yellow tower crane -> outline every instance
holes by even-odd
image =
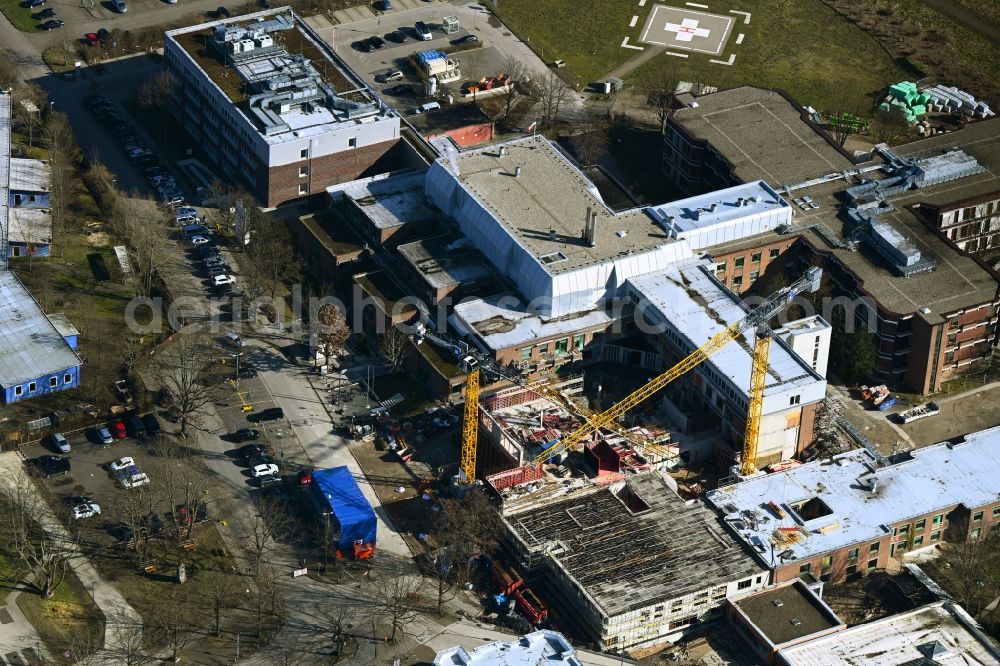
[[[750,329],[761,330],[754,348],[753,366],[751,375],[750,402],[741,465],[741,473],[752,474],[756,468],[756,457],[770,340],[767,322],[786,308],[796,295],[804,291],[815,292],[819,287],[823,271],[817,267],[812,267],[796,282],[772,294],[742,319],[728,326],[669,369],[606,410],[586,419],[580,427],[534,458],[532,463],[540,464],[559,452],[572,449],[582,443],[596,431],[609,425],[678,378],[697,367],[715,353]]]

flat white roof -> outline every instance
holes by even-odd
[[[345,196],[356,203],[377,228],[384,229],[400,226],[407,223],[432,219],[437,216],[435,209],[428,203],[424,193],[425,169],[416,172],[399,174],[387,174],[357,180],[328,187],[327,192],[332,197]]]
[[[509,294],[459,303],[449,319],[453,326],[465,333],[478,335],[493,351],[518,346],[530,346],[540,340],[562,335],[568,335],[589,328],[611,324],[612,318],[602,309],[552,319],[544,318],[530,312],[519,299]]]
[[[10,189],[14,191],[35,192],[48,192],[50,187],[50,172],[48,163],[42,160],[22,158],[10,158]]]
[[[799,334],[809,332],[817,333],[824,330],[830,329],[831,325],[820,315],[814,315],[786,323],[784,326],[773,330],[776,335]]]
[[[641,299],[638,308],[645,308],[653,324],[663,320],[684,337],[688,347],[685,352],[692,351],[735,322],[745,317],[748,311],[737,297],[710,276],[710,263],[700,260],[692,260],[675,264],[660,272],[630,279],[627,284]],[[809,390],[809,395],[803,394],[800,404],[823,398],[826,381],[777,338],[772,338],[769,358],[765,397],[796,390]],[[743,335],[711,356],[707,363],[714,371],[724,376],[740,394],[743,402],[747,403],[752,365],[753,342]]]
[[[12,272],[0,270],[0,386],[6,387],[21,384],[49,374],[81,365],[80,360],[34,299]]]
[[[878,468],[874,457],[864,449],[853,450],[826,460],[819,460],[781,472],[762,476],[706,493],[706,500],[724,514],[728,525],[768,567],[774,567],[837,550],[857,543],[876,540],[892,530],[893,525],[914,517],[944,511],[960,503],[969,508],[1000,503],[1000,425],[993,428],[966,435],[960,443],[943,443],[915,450],[902,462]],[[796,504],[817,498],[826,508],[827,514],[805,520],[797,511]],[[792,544],[772,542],[779,528],[800,528],[797,542]],[[784,511],[783,519],[766,505],[773,501]],[[812,510],[822,505],[813,502]]]
[[[581,666],[581,662],[576,655],[576,650],[561,633],[549,630],[539,630],[526,635],[516,640],[505,640],[492,642],[478,647],[469,652],[460,646],[443,650],[437,653],[433,663],[437,666],[537,666],[542,663],[554,665]]]
[[[663,224],[666,229],[676,237],[687,239],[696,248],[744,238],[773,229],[780,223],[791,219],[791,206],[763,181],[755,181],[676,201],[649,207],[651,214]],[[696,238],[706,238],[706,243],[695,242]]]
[[[938,602],[907,612],[890,616],[874,622],[860,625],[796,646],[780,650],[779,654],[789,666],[900,666],[923,663],[944,666],[965,666],[997,664],[1000,660],[1000,651],[989,640],[970,616],[959,606],[946,602]]]

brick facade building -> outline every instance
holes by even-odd
[[[248,188],[266,208],[323,193],[328,185],[387,170],[378,166],[400,141],[399,118],[342,65],[333,51],[287,7],[166,31],[164,42],[165,69],[177,83],[177,99],[168,106],[191,140],[223,176]]]

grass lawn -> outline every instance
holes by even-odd
[[[84,644],[83,637],[102,636],[104,619],[100,611],[93,607],[91,597],[71,571],[62,583],[57,587],[53,596],[45,598],[30,592],[21,593],[17,599],[17,604],[25,616],[38,632],[51,654],[61,654],[68,649],[81,651],[85,648],[93,649],[95,646],[91,639],[88,646]]]
[[[16,28],[24,32],[39,32],[37,27],[40,21],[31,18],[31,14],[40,11],[44,8],[27,9],[20,6],[21,0],[0,0],[0,10],[12,24]]]
[[[625,78],[634,81],[656,81],[675,73],[676,78],[730,88],[745,83],[785,89],[802,104],[828,110],[865,99],[866,108],[874,102],[874,96],[888,84],[902,78],[891,57],[864,31],[847,21],[819,0],[733,0],[711,11],[726,15],[728,8],[752,13],[749,26],[737,19],[722,59],[734,52],[737,57],[733,67],[709,63],[710,56],[692,53],[686,59],[658,55]],[[539,0],[529,3],[499,3],[498,16],[547,61],[564,58],[568,65],[558,72],[571,83],[586,83],[600,78],[641,52],[620,47],[625,35],[634,45],[655,2],[642,7],[616,0],[597,0],[584,6],[565,0]],[[743,43],[737,47],[734,42],[738,33],[746,33]],[[628,28],[632,15],[640,17],[635,28]]]
[[[59,74],[71,71],[75,69],[75,61],[83,59],[75,48],[59,45],[47,47],[42,54],[42,58],[45,63],[54,73]]]
[[[13,573],[13,569],[7,557],[0,554],[0,605],[4,604],[8,595],[16,586],[16,582],[11,580],[10,577]]]
[[[499,3],[495,11],[501,20],[539,55],[547,65],[557,59],[566,60],[567,66],[558,72],[569,83],[586,85],[632,57],[639,52],[619,47],[627,32],[629,20],[635,12],[636,3],[619,0],[591,0],[585,4],[569,0],[537,0],[533,2],[508,1]]]
[[[905,77],[892,58],[868,33],[847,21],[819,0],[732,0],[726,7],[752,13],[750,25],[736,22],[722,59],[736,53],[735,65],[727,66],[710,63],[708,57],[694,54],[683,60],[668,56],[659,56],[632,73],[633,83],[671,76],[676,69],[676,78],[727,88],[748,84],[785,90],[804,106],[812,106],[822,111],[867,110],[872,107],[878,94],[888,85]],[[739,33],[746,34],[743,43],[737,47],[735,40]]]

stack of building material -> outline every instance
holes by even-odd
[[[927,105],[931,98],[928,94],[919,92],[915,83],[904,81],[892,85],[888,88],[879,109],[886,112],[895,111],[901,113],[907,121],[912,123],[916,121],[918,117],[927,113]]]
[[[936,85],[923,90],[923,94],[928,96],[931,104],[931,110],[942,112],[946,111],[978,118],[985,118],[995,115],[985,101],[977,100],[970,94],[955,87]]]

